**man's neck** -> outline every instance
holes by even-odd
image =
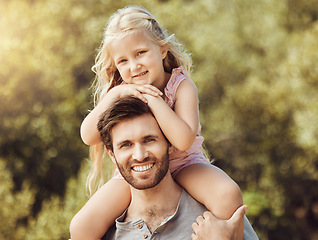
[[[182,191],[181,187],[175,183],[169,172],[166,177],[155,187],[150,189],[144,190],[131,189],[132,195],[132,200],[127,212],[126,216],[125,221],[131,221],[141,219],[143,219],[147,225],[150,231],[153,232],[160,224],[164,219],[174,214],[176,210]]]

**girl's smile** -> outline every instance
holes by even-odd
[[[145,71],[141,73],[133,76],[133,78],[137,79],[135,78],[141,78],[145,76],[149,71]]]

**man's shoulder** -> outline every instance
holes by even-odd
[[[189,238],[193,232],[192,227],[192,223],[196,222],[196,218],[204,213],[207,209],[206,207],[197,201],[190,195],[183,189],[178,206],[174,215],[166,219],[156,230],[156,235],[158,236],[153,236],[152,239],[189,239]],[[129,239],[133,239],[140,230],[121,226],[120,227],[119,231],[114,224],[107,232],[101,240]],[[248,220],[245,216],[244,240],[257,240],[258,238]]]
[[[190,214],[194,214],[198,216],[202,214],[204,211],[208,211],[208,209],[202,204],[192,197],[187,191],[183,189],[179,203],[178,210],[180,210],[182,209],[181,213]]]

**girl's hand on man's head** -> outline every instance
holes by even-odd
[[[114,91],[117,99],[128,96],[133,96],[138,98],[147,103],[148,101],[144,94],[146,94],[150,95],[154,97],[162,96],[163,94],[159,89],[151,85],[147,85],[129,84],[121,84],[123,85],[119,85],[110,90],[111,91],[114,93]]]

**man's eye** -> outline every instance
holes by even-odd
[[[128,143],[124,143],[120,145],[120,148],[123,148],[131,146],[131,144],[127,142]]]
[[[153,138],[148,138],[150,139],[146,139],[145,142],[147,143],[154,142],[156,140]]]

